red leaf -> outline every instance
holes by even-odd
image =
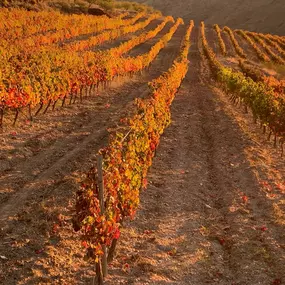
[[[116,230],[113,237],[115,238],[113,239],[119,239],[120,235],[120,231],[121,230],[117,229]]]
[[[122,268],[124,272],[130,272],[130,265],[127,263],[126,262],[123,266],[123,268]]]
[[[143,188],[147,188],[148,181],[145,177],[143,180]]]
[[[169,254],[167,255],[173,256],[177,253],[177,249],[175,248],[174,248],[166,253]]]
[[[272,283],[272,285],[280,285],[281,283],[281,279],[275,279]]]
[[[248,202],[248,196],[244,195],[242,197],[243,202],[246,203]]]
[[[44,250],[43,249],[39,249],[34,251],[36,252],[34,253],[38,254],[42,253]]]
[[[156,147],[154,143],[151,143],[150,146],[151,150],[154,151]]]
[[[219,238],[219,243],[223,246],[225,243],[225,239],[223,238]]]
[[[57,233],[59,229],[60,226],[58,224],[54,224],[52,228],[52,232],[55,233]]]

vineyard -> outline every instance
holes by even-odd
[[[111,17],[86,15],[64,14],[54,11],[28,11],[17,9],[0,8],[0,205],[0,284],[186,284],[284,284],[285,240],[284,234],[285,216],[285,38],[281,36],[236,29],[218,24],[212,25],[165,16],[156,11],[121,11]]]

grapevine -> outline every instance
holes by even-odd
[[[270,129],[270,135],[272,132],[275,136],[274,144],[277,144],[277,137],[283,138],[280,142],[284,141],[285,133],[285,97],[281,94],[275,91],[273,87],[263,82],[256,82],[240,72],[236,72],[230,68],[224,67],[217,59],[215,54],[208,44],[205,35],[204,24],[202,21],[201,26],[201,30],[202,44],[205,54],[209,61],[211,69],[219,82],[221,82],[226,91],[232,93],[232,101],[240,100],[251,109],[255,120],[259,120],[262,124]]]
[[[227,53],[225,44],[223,39],[222,38],[221,34],[221,30],[219,26],[216,24],[215,23],[214,28],[217,34],[218,39],[221,52],[223,56],[226,56]]]
[[[277,43],[284,51],[285,49],[285,44],[284,39],[280,38],[281,37],[274,35],[276,36],[269,34],[267,34],[266,37]]]
[[[246,55],[243,50],[239,45],[235,37],[233,32],[229,27],[225,26],[224,29],[225,32],[227,32],[235,49],[236,53],[242,58],[246,58]]]
[[[62,47],[70,51],[78,51],[85,50],[93,46],[101,44],[106,41],[108,41],[116,39],[120,37],[129,33],[133,33],[137,31],[146,27],[152,20],[156,19],[161,16],[158,14],[153,14],[148,17],[145,21],[137,23],[138,24],[124,26],[118,29],[114,29],[108,30],[104,32],[103,33],[93,37],[90,37],[89,39],[76,42],[70,44],[66,44]]]
[[[245,74],[256,82],[262,82],[267,85],[273,88],[274,92],[276,92],[276,96],[281,96],[281,97],[285,95],[285,80],[279,80],[272,76],[265,76],[262,71],[257,68],[252,66],[252,64],[248,64],[241,60],[239,62],[239,67],[240,65],[241,69]]]
[[[104,207],[107,211],[101,216],[98,195],[98,185],[95,178],[96,170],[91,169],[77,194],[75,226],[77,230],[81,229],[83,245],[87,248],[89,256],[92,256],[96,262],[100,262],[100,257],[102,254],[102,245],[110,246],[113,241],[118,239],[120,235],[120,229],[125,218],[133,218],[139,204],[139,196],[140,190],[146,186],[147,182],[146,177],[148,170],[151,165],[161,135],[170,122],[170,106],[180,85],[188,70],[188,62],[187,58],[190,45],[190,36],[194,23],[191,21],[181,46],[180,53],[169,70],[158,78],[150,82],[151,94],[150,98],[146,99],[137,99],[136,103],[137,107],[135,114],[126,120],[125,132],[117,132],[111,135],[109,143],[107,147],[99,151],[103,156],[103,166],[105,193]]]
[[[260,33],[256,34],[263,40],[267,43],[272,47],[278,51],[283,59],[285,59],[285,51],[280,47],[278,43],[274,41],[265,35]]]
[[[23,58],[14,57],[12,62],[4,51],[1,55],[5,56],[0,67],[3,71],[0,78],[1,82],[8,82],[9,86],[1,85],[4,87],[1,96],[1,100],[0,107],[3,113],[6,108],[17,110],[28,106],[31,111],[38,105],[40,105],[36,114],[42,110],[44,105],[47,105],[45,111],[60,99],[62,99],[64,104],[67,98],[70,97],[70,102],[78,96],[82,99],[84,88],[90,92],[92,88],[102,82],[110,80],[115,76],[138,71],[149,65],[159,52],[171,38],[178,26],[183,22],[180,18],[170,30],[170,32],[160,39],[152,48],[149,53],[133,58],[121,58],[107,51],[94,53],[89,51],[86,51],[80,54],[55,47],[50,47],[46,52],[44,48],[37,53],[33,54],[22,55]],[[125,52],[141,42],[155,35],[151,30],[146,36],[130,40],[126,46],[120,47],[121,52]],[[173,21],[172,17],[167,17],[165,21],[153,32],[157,33],[167,21]],[[17,67],[17,73],[14,71]]]
[[[260,50],[260,49],[255,43],[245,32],[241,30],[237,30],[236,32],[244,38],[254,50],[256,53],[259,59],[265,62],[269,62],[270,60],[270,58]]]
[[[255,33],[251,32],[247,32],[247,35],[251,36],[254,40],[262,46],[270,57],[271,57],[273,61],[279,64],[285,64],[285,62],[282,58],[275,54],[259,36]]]
[[[146,15],[143,13],[139,13],[134,17],[129,19],[123,20],[127,13],[121,14],[117,17],[109,20],[106,16],[95,17],[91,16],[71,15],[62,15],[57,12],[40,12],[39,15],[34,15],[33,12],[29,12],[23,13],[22,10],[20,18],[23,24],[15,27],[10,25],[9,29],[0,30],[1,39],[16,44],[33,46],[33,43],[38,44],[47,44],[54,43],[58,41],[74,37],[80,34],[97,33],[106,29],[117,28],[123,25],[130,25],[136,22],[137,20]],[[4,15],[8,16],[8,23],[10,18],[15,21],[15,17],[17,17],[14,9],[6,15],[5,9],[0,11],[0,17]]]

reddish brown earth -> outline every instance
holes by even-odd
[[[273,148],[257,125],[253,124],[250,114],[245,114],[243,108],[231,105],[226,95],[217,88],[209,73],[207,62],[201,55],[198,40],[199,30],[195,28],[191,38],[193,43],[189,55],[189,71],[172,106],[172,123],[163,136],[148,178],[150,186],[141,194],[141,206],[134,221],[129,221],[121,235],[116,259],[110,266],[106,284],[183,284],[233,284],[237,285],[264,284],[283,284],[285,280],[285,197],[285,160],[281,159],[279,150]],[[23,284],[62,284],[66,285],[93,284],[94,266],[84,261],[78,233],[73,232],[71,220],[74,210],[74,199],[80,177],[94,162],[98,149],[106,145],[108,138],[108,129],[117,128],[117,122],[131,110],[135,97],[145,97],[149,95],[147,83],[168,69],[177,55],[182,37],[185,32],[185,26],[179,28],[173,38],[147,71],[132,78],[122,78],[100,92],[100,96],[90,98],[82,104],[71,105],[39,117],[32,123],[23,121],[15,128],[7,127],[1,136],[0,217],[0,284],[6,285]],[[146,52],[157,39],[138,46],[140,53]],[[210,31],[209,41],[212,46],[216,40],[215,34]]]
[[[251,123],[251,117],[240,109],[230,105],[227,97],[213,85],[204,62],[200,60],[197,44],[197,30],[192,38],[195,43],[191,48],[189,72],[172,106],[172,124],[164,134],[149,176],[150,184],[147,190],[141,195],[141,208],[134,222],[130,223],[123,234],[117,259],[108,284],[271,284],[281,284],[285,278],[284,264],[285,234],[284,236],[285,215],[284,185],[285,165],[284,160],[280,159],[278,151],[272,150],[272,145],[264,139],[258,127]],[[127,267],[123,264],[130,264],[130,270],[121,271]]]
[[[250,30],[265,33],[270,33],[284,35],[285,33],[285,17],[284,19],[285,4],[284,0],[261,0],[255,1],[233,0],[229,1],[225,0],[156,0],[131,0],[131,1],[150,5],[168,15],[172,15],[176,17],[182,17],[186,20],[192,19],[196,22],[204,21],[208,24],[218,24],[222,26],[226,25],[234,28]]]

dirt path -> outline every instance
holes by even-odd
[[[19,124],[18,128],[12,129],[1,136],[1,171],[0,182],[1,186],[0,215],[1,232],[0,255],[6,258],[0,261],[0,279],[5,280],[3,284],[37,284],[47,278],[54,284],[55,280],[61,284],[59,277],[64,271],[64,279],[71,278],[66,284],[78,284],[79,280],[84,280],[82,257],[80,242],[73,232],[70,219],[74,209],[74,198],[80,175],[90,168],[98,150],[107,144],[109,128],[115,128],[120,118],[125,116],[132,107],[135,98],[149,96],[148,82],[157,77],[169,68],[178,53],[185,27],[182,27],[164,49],[160,53],[149,69],[139,76],[122,79],[103,91],[98,97],[87,100],[82,104],[73,105],[39,117],[32,125]],[[66,260],[71,257],[67,254],[74,255],[80,265],[80,271],[69,272],[70,267]],[[57,258],[67,257],[54,265],[54,251]],[[149,48],[147,42],[145,46],[140,44],[141,54]],[[60,233],[54,230],[54,224],[62,226]],[[87,268],[91,267],[86,263]]]
[[[244,285],[255,284],[280,284],[285,277],[284,266],[285,262],[284,249],[285,244],[284,225],[278,218],[276,204],[284,216],[284,198],[273,182],[284,179],[285,166],[276,153],[264,156],[263,147],[244,132],[250,125],[242,129],[238,121],[243,114],[235,113],[226,98],[218,91],[209,86],[210,80],[205,72],[205,66],[200,60],[196,43],[191,47],[189,72],[172,106],[172,124],[164,134],[148,179],[150,184],[147,190],[141,195],[141,208],[135,220],[129,224],[123,234],[118,255],[107,284],[226,284]],[[268,193],[264,186],[270,172],[272,174],[269,184],[272,188]],[[196,29],[192,39],[196,42],[198,33]]]

